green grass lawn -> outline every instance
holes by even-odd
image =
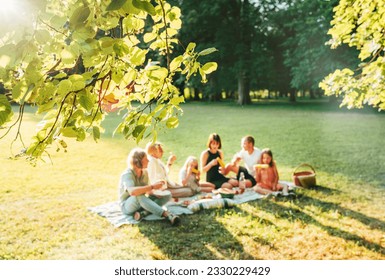
[[[103,204],[117,199],[117,186],[120,173],[125,169],[127,153],[136,145],[120,136],[110,137],[121,116],[111,115],[105,121],[106,133],[98,143],[88,140],[81,143],[69,140],[68,152],[56,152],[56,147],[52,147],[51,157],[53,162],[40,163],[34,168],[22,159],[16,160],[9,159],[10,154],[19,152],[21,146],[17,142],[10,148],[14,133],[7,135],[0,143],[1,159],[0,210],[0,259],[259,259],[385,259],[385,154],[384,150],[385,128],[385,114],[371,110],[351,111],[336,108],[324,102],[318,101],[312,103],[291,105],[280,102],[242,107],[227,103],[190,103],[183,105],[184,113],[178,128],[160,133],[159,140],[165,144],[165,157],[172,151],[178,158],[171,174],[171,178],[177,179],[177,173],[188,155],[199,156],[204,149],[209,133],[216,132],[220,134],[226,161],[230,160],[233,154],[240,149],[240,139],[247,134],[253,135],[259,148],[271,147],[278,165],[281,180],[291,180],[291,173],[298,164],[306,162],[314,166],[317,173],[317,189],[299,189],[297,199],[263,199],[229,209],[207,210],[191,215],[182,217],[182,224],[175,228],[163,221],[143,222],[138,225],[115,228],[104,219],[88,211],[87,207]],[[27,144],[38,118],[32,114],[26,114],[23,128],[24,140]]]

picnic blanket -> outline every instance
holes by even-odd
[[[219,195],[212,195],[212,198],[201,198],[207,196],[204,194],[198,194],[191,197],[183,198],[179,198],[177,202],[172,200],[165,205],[168,211],[176,215],[186,215],[193,214],[203,209],[222,208],[231,207],[243,203],[263,198],[265,196],[257,193],[251,189],[247,189],[244,193],[235,195],[233,199],[223,198]],[[136,224],[140,222],[134,219],[132,215],[127,215],[122,212],[119,205],[119,201],[115,201],[93,207],[89,207],[88,210],[99,215],[100,216],[106,218],[113,226],[118,227],[127,224]],[[143,219],[148,220],[160,220],[165,218],[150,214]],[[280,183],[288,184],[290,189],[296,188],[293,183],[284,181],[280,181]],[[191,203],[188,205],[183,204],[187,199]],[[275,195],[279,195],[279,191],[272,194]]]

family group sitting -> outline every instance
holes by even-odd
[[[161,143],[147,143],[146,150],[139,148],[134,148],[129,154],[127,161],[128,167],[120,177],[119,188],[120,205],[123,213],[129,215],[133,215],[135,220],[140,220],[151,213],[168,219],[173,226],[179,224],[181,218],[166,210],[163,206],[172,198],[188,197],[200,192],[208,193],[229,190],[233,188],[245,189],[250,188],[259,193],[265,195],[277,191],[288,193],[288,186],[278,183],[278,172],[270,149],[263,149],[262,151],[255,147],[254,139],[251,135],[243,137],[241,142],[242,150],[233,156],[232,162],[225,165],[223,161],[224,155],[221,149],[221,140],[218,134],[214,133],[209,136],[206,150],[202,152],[200,157],[201,171],[199,169],[197,157],[189,156],[179,173],[179,183],[174,182],[168,178],[169,169],[176,159],[175,154],[169,157],[166,165],[162,162],[163,150]],[[200,171],[206,173],[206,181],[200,181]],[[232,172],[237,175],[234,177],[227,176]],[[240,166],[242,161],[244,166]]]

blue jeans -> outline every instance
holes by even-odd
[[[149,212],[154,214],[160,217],[162,217],[164,211],[166,211],[161,207],[165,204],[171,199],[171,195],[167,196],[158,197],[150,195],[151,196],[142,195],[138,195],[140,196],[131,196],[123,202],[121,204],[122,211],[124,214],[131,215],[135,213],[137,211],[141,210],[142,208]]]

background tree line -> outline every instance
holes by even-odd
[[[251,103],[251,92],[267,89],[269,97],[288,97],[291,101],[295,101],[298,92],[307,93],[313,98],[323,95],[323,91],[319,88],[319,84],[326,76],[337,68],[346,67],[351,68],[358,64],[357,51],[345,45],[333,50],[325,43],[330,40],[330,35],[327,35],[333,15],[333,8],[338,5],[339,0],[215,0],[211,1],[187,0],[171,0],[170,2],[181,8],[183,25],[179,37],[183,49],[183,42],[194,41],[202,48],[214,46],[219,50],[209,58],[218,63],[218,70],[211,75],[208,84],[203,84],[197,79],[192,79],[186,84],[184,77],[176,80],[181,90],[188,86],[194,99],[217,100],[225,98],[237,99],[241,105]]]

